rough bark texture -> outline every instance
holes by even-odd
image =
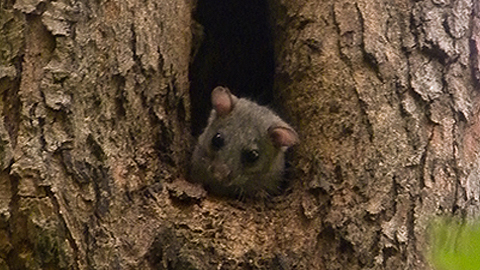
[[[302,172],[298,177],[310,194],[301,200],[304,212],[309,219],[306,226],[316,230],[310,249],[318,252],[317,260],[320,269],[423,269],[427,267],[424,255],[428,249],[425,243],[425,232],[429,220],[436,214],[452,214],[464,217],[475,217],[480,214],[478,153],[479,147],[478,29],[479,2],[469,0],[442,1],[366,1],[272,1],[276,26],[277,81],[276,89],[303,133],[304,139],[297,152],[297,167]]]
[[[124,1],[19,1],[2,1],[0,7],[0,52],[1,134],[0,225],[0,269],[139,269],[137,265],[154,239],[157,228],[165,223],[165,212],[160,211],[166,199],[157,200],[165,183],[183,174],[186,152],[189,141],[186,114],[188,107],[188,66],[190,47],[191,6],[188,2]]]
[[[194,3],[189,1],[94,1],[2,0],[0,8],[0,269],[427,269],[425,231],[432,215],[444,213],[473,218],[480,214],[480,171],[478,157],[480,138],[480,4],[475,0],[363,1],[270,0],[270,23],[273,30],[276,60],[274,96],[276,107],[282,108],[300,134],[302,142],[293,152],[291,184],[286,193],[268,202],[243,202],[206,195],[202,189],[184,181],[191,147],[188,80],[193,22]]]

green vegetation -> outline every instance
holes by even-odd
[[[441,218],[432,223],[430,234],[431,244],[431,251],[430,255],[433,265],[439,270],[476,270],[480,269],[480,223],[468,223],[453,219]]]

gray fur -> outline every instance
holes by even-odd
[[[263,197],[270,194],[278,193],[284,169],[284,153],[286,149],[297,141],[297,135],[293,129],[269,109],[243,98],[238,98],[233,95],[226,88],[218,87],[213,91],[223,91],[220,95],[229,95],[231,102],[231,111],[223,115],[218,115],[214,105],[206,128],[199,138],[193,154],[191,176],[195,180],[202,183],[211,191],[218,194],[246,197]],[[249,164],[242,161],[242,153],[252,149],[258,150],[259,155],[257,161]],[[278,127],[288,131],[282,133],[283,138],[287,139],[287,145],[280,145],[275,142],[282,141],[273,139],[271,130]],[[212,139],[217,133],[221,133],[224,140],[224,146],[220,149],[212,148]]]

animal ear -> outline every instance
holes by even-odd
[[[268,130],[269,135],[271,139],[275,146],[282,148],[282,147],[286,149],[287,148],[292,146],[297,143],[299,141],[297,133],[290,126],[285,123],[281,123],[279,124],[275,124],[271,126]]]
[[[228,88],[218,86],[212,91],[211,96],[211,100],[213,108],[216,112],[218,117],[219,116],[223,116],[229,114],[232,110],[238,98],[231,93]]]

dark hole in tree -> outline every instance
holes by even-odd
[[[197,8],[194,16],[196,21],[203,26],[203,40],[190,67],[192,123],[192,134],[198,136],[206,125],[211,106],[210,101],[210,94],[214,87],[220,85],[228,87],[235,95],[249,98],[263,105],[268,104],[272,99],[272,94],[274,70],[274,57],[272,35],[269,23],[268,5],[266,0],[198,0]]]

